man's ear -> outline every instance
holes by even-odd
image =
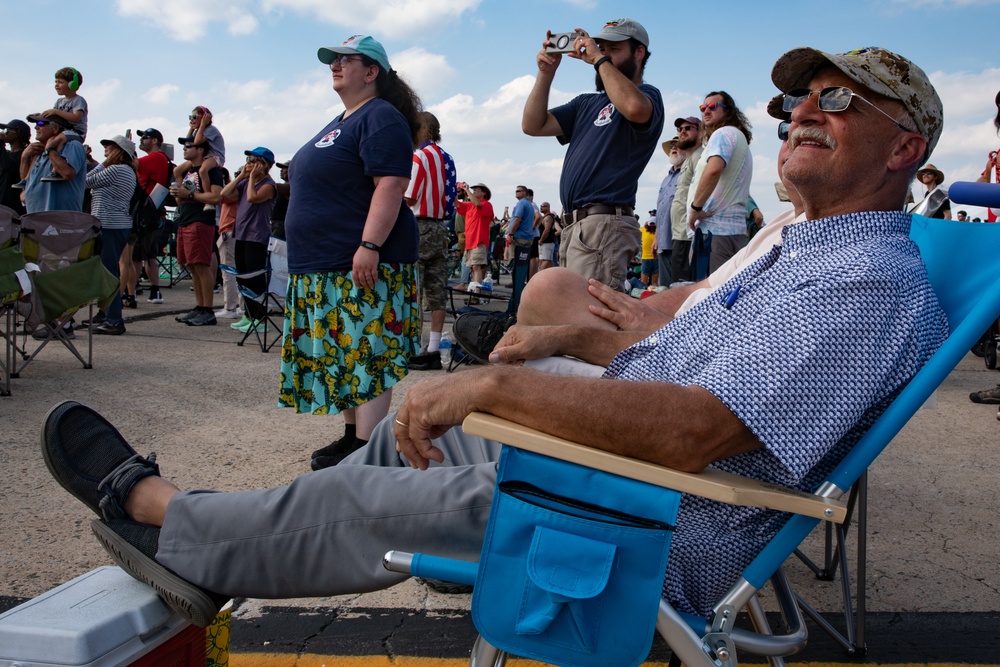
[[[927,142],[925,138],[915,132],[903,132],[897,140],[887,166],[891,171],[910,170],[915,166],[919,166],[923,161],[927,146]]]

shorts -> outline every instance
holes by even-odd
[[[444,309],[446,305],[446,289],[448,278],[448,258],[447,254],[448,232],[443,222],[417,218],[420,235],[419,250],[419,282],[424,310],[432,311]]]
[[[199,264],[210,265],[212,260],[215,231],[215,226],[197,222],[193,222],[178,228],[177,233],[177,257],[178,263],[184,266],[192,264]]]
[[[551,243],[540,243],[538,249],[538,255],[540,260],[545,261],[554,261],[555,255],[555,242]]]
[[[641,248],[641,233],[635,216],[620,216],[612,214],[591,215],[564,228],[562,235],[561,261],[566,268],[586,278],[594,278],[615,290],[623,290],[629,263]]]
[[[530,247],[533,243],[533,239],[529,238],[511,237],[511,244],[523,247]]]
[[[466,265],[470,266],[484,266],[488,264],[486,246],[484,243],[475,248],[466,250],[464,258]]]
[[[529,258],[532,259],[537,259],[539,256],[539,241],[537,236],[532,241],[530,249]]]
[[[659,271],[659,266],[658,259],[643,259],[641,262],[641,274],[647,276],[658,275]]]
[[[131,257],[133,261],[141,262],[148,260],[155,260],[159,255],[162,248],[160,244],[160,234],[158,232],[149,234],[139,239],[135,238],[135,235],[130,236],[129,243],[132,249]]]

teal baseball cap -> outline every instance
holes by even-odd
[[[369,35],[355,35],[345,40],[341,46],[321,47],[318,51],[318,59],[325,64],[329,65],[338,54],[355,55],[364,55],[375,61],[387,74],[391,69],[387,55],[382,44]]]

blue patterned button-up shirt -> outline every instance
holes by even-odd
[[[948,335],[948,324],[929,283],[915,244],[908,238],[910,216],[902,212],[867,212],[795,224],[783,229],[783,241],[691,310],[652,335],[617,355],[605,376],[638,381],[659,381],[704,387],[725,404],[764,445],[760,449],[714,463],[718,469],[811,492],[864,433]],[[703,614],[731,587],[743,569],[786,521],[787,515],[763,509],[730,506],[693,496],[683,497],[663,592],[679,610]]]

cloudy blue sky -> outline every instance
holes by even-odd
[[[394,67],[411,82],[442,123],[444,147],[455,156],[462,180],[487,182],[493,189],[495,206],[514,204],[513,185],[523,182],[536,189],[536,200],[555,200],[563,151],[554,139],[527,138],[520,133],[520,112],[535,75],[535,56],[546,30],[599,29],[607,20],[627,15],[642,21],[651,35],[651,57],[645,79],[662,90],[668,118],[693,114],[707,90],[728,90],[755,124],[753,194],[768,218],[783,210],[774,193],[777,123],[765,115],[765,102],[776,92],[769,78],[772,62],[791,47],[810,46],[837,52],[876,44],[910,57],[928,72],[945,102],[945,132],[932,160],[951,181],[974,179],[983,168],[987,153],[1000,145],[991,123],[994,96],[1000,87],[1000,49],[996,48],[996,27],[1000,22],[1000,0],[841,0],[837,2],[782,3],[717,0],[698,5],[662,0],[599,2],[595,0],[357,0],[86,0],[34,0],[4,5],[4,39],[0,41],[0,118],[4,121],[46,108],[53,103],[52,73],[71,64],[84,74],[82,93],[90,104],[89,144],[129,128],[158,127],[170,141],[184,132],[188,110],[199,104],[211,107],[231,155],[257,145],[269,146],[280,159],[287,158],[341,109],[327,69],[315,59],[318,46],[338,44],[355,33],[369,33],[384,42]],[[552,97],[555,104],[593,87],[593,69],[567,59],[558,72]],[[658,150],[640,182],[638,209],[652,209],[658,184],[669,165]]]

